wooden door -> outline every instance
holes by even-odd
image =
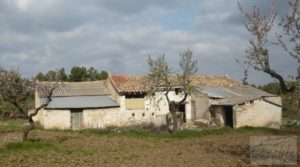
[[[71,129],[74,130],[78,130],[82,128],[82,109],[72,109],[71,112]]]

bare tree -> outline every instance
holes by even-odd
[[[34,86],[36,91],[42,92],[43,96],[42,103],[41,105],[35,108],[34,112],[30,113],[28,117],[29,125],[29,127],[24,130],[23,135],[23,141],[27,141],[29,132],[34,129],[34,124],[33,117],[37,115],[39,111],[48,106],[52,100],[53,92],[63,84],[58,82],[60,81],[54,81],[56,82],[51,82],[40,84],[36,82],[35,83],[33,86]],[[58,76],[57,74],[57,78],[59,78]]]
[[[59,83],[60,75],[59,71],[55,74],[56,78],[55,81],[41,84],[38,84],[37,81],[30,81],[22,78],[19,70],[14,69],[6,70],[0,67],[0,98],[4,101],[8,102],[14,105],[19,111],[23,116],[28,118],[29,123],[29,127],[24,130],[23,137],[23,141],[27,141],[29,132],[34,128],[34,124],[33,117],[37,115],[40,110],[48,106],[52,100],[53,91],[64,84]],[[30,113],[28,117],[27,116],[27,108],[21,105],[26,99],[33,96],[35,89],[43,93],[43,99],[42,104],[35,109],[33,113]]]
[[[294,0],[296,1],[291,1],[290,0],[289,5],[291,9],[291,13],[288,15],[282,18],[282,20],[279,24],[283,29],[283,33],[279,35],[277,33],[276,36],[279,42],[284,49],[284,50],[288,52],[290,56],[291,56],[297,60],[300,65],[300,17],[299,4],[299,0]],[[284,40],[285,38],[287,41],[286,43]],[[287,46],[292,46],[290,47]]]
[[[179,64],[181,68],[182,72],[176,74],[176,81],[174,81],[172,74],[174,74],[172,70],[167,63],[164,55],[160,56],[156,59],[154,59],[149,56],[148,60],[149,70],[147,77],[147,84],[149,87],[149,95],[151,96],[155,94],[155,92],[161,91],[165,92],[164,94],[167,100],[172,121],[166,123],[173,128],[169,129],[171,133],[176,133],[178,129],[178,115],[180,115],[179,110],[180,105],[186,101],[188,94],[192,91],[191,80],[191,76],[196,73],[198,69],[197,66],[197,61],[192,59],[192,51],[189,49],[181,54],[180,55],[180,60]],[[169,92],[175,89],[176,85],[180,87],[184,96],[180,101],[171,101],[169,97]]]
[[[294,91],[295,87],[293,86],[288,86],[285,81],[281,74],[277,73],[270,65],[269,49],[265,46],[268,42],[268,36],[273,26],[273,24],[277,14],[275,7],[273,5],[271,12],[270,17],[263,17],[260,12],[259,7],[258,9],[255,5],[251,13],[246,13],[240,4],[238,0],[238,6],[243,15],[247,18],[248,22],[244,24],[247,30],[254,36],[254,40],[250,40],[250,45],[248,49],[246,49],[246,58],[244,63],[248,64],[258,71],[261,71],[268,74],[272,77],[278,79],[282,92],[290,92]]]

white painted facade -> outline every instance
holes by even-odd
[[[281,122],[281,118],[282,114],[281,107],[278,106],[265,101],[261,99],[257,99],[259,100],[255,100],[251,103],[247,103],[242,105],[237,105],[233,107],[234,125],[235,128],[244,127],[242,126],[263,127],[276,128],[280,128]]]
[[[120,107],[110,108],[88,109],[82,109],[82,116],[81,129],[99,128],[116,127],[121,127],[152,124],[157,126],[161,126],[166,124],[166,116],[169,112],[169,108],[164,92],[159,92],[153,97],[145,97],[144,110],[127,110],[125,104],[125,96],[119,96],[117,100],[120,104]],[[72,129],[71,124],[71,109],[42,109],[33,119],[38,122],[46,129]],[[186,118],[187,122],[191,120],[191,107],[190,96],[188,96],[185,105],[186,114]],[[174,91],[169,92],[169,99],[172,101],[179,101],[183,98],[183,94],[176,95]],[[40,106],[40,98],[36,95],[36,107]]]
[[[277,96],[272,97],[266,97],[251,101],[241,104],[232,106],[232,128],[239,128],[245,126],[259,127],[280,128],[282,115],[281,97]],[[218,127],[222,127],[228,125],[226,118],[226,114],[225,106],[218,105],[219,101],[218,99],[212,99],[205,95],[200,93],[193,94],[193,101],[195,101],[196,115],[196,119],[201,120],[206,120],[212,122],[214,118]],[[212,112],[215,112],[215,115],[213,116]]]

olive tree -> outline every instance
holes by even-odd
[[[147,84],[149,88],[149,92],[148,95],[153,96],[157,91],[164,92],[165,97],[168,103],[169,111],[171,115],[171,121],[169,122],[167,121],[168,125],[173,128],[169,129],[171,133],[176,133],[178,129],[178,119],[179,109],[180,105],[184,103],[191,92],[192,88],[191,83],[191,76],[196,73],[198,69],[197,65],[197,61],[192,59],[192,51],[189,49],[180,54],[180,60],[179,64],[181,69],[181,73],[174,73],[172,69],[168,64],[165,59],[165,55],[162,55],[157,58],[152,58],[150,55],[148,59],[149,70],[147,76]],[[170,91],[174,90],[175,86],[180,86],[183,94],[183,98],[179,101],[174,101],[170,100],[169,95]],[[173,79],[176,74],[176,80],[174,81]]]

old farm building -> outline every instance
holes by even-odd
[[[166,124],[166,116],[169,112],[165,92],[157,92],[151,97],[147,96],[147,91],[145,85],[145,78],[141,76],[117,75],[110,75],[106,81],[83,82],[67,82],[61,87],[54,92],[53,100],[48,107],[41,111],[35,118],[45,128],[75,129],[98,128],[104,128],[112,126],[117,126],[122,127],[146,124],[153,124],[157,126],[161,126]],[[234,128],[245,126],[258,126],[278,128],[281,123],[281,98],[279,97],[239,83],[226,76],[194,76],[192,79],[192,84],[195,90],[186,100],[179,110],[183,113],[182,121],[192,125],[195,122],[204,122],[210,124],[214,124],[220,127],[225,126],[230,126]],[[174,87],[169,93],[170,100],[178,101],[182,99],[183,95],[179,85]],[[36,95],[36,107],[40,105],[43,100],[43,93],[37,90]]]

